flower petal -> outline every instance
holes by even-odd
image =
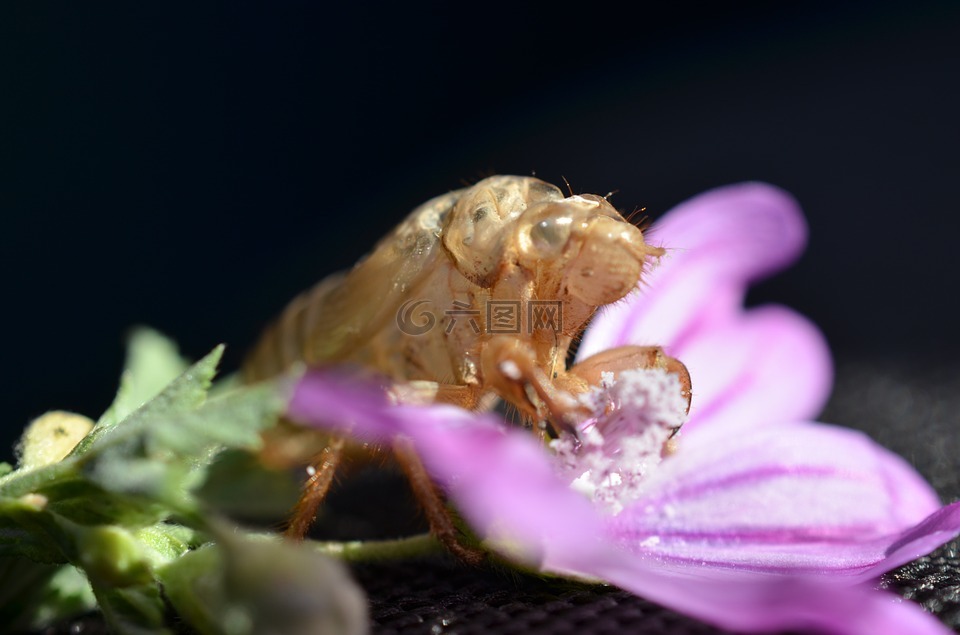
[[[687,435],[707,421],[710,427],[763,425],[785,420],[802,420],[810,418],[821,410],[831,389],[832,377],[829,350],[819,331],[806,319],[785,307],[769,305],[746,312],[738,319],[719,324],[692,337],[671,353],[683,361],[691,375],[693,396],[689,419],[685,425]]]
[[[725,577],[714,569],[685,577],[656,573],[638,565],[637,560],[621,557],[620,564],[605,569],[600,575],[611,583],[651,600],[720,627],[741,632],[810,632],[850,635],[948,634],[954,632],[918,605],[886,592],[877,591],[866,585],[841,585],[831,580],[740,573]]]
[[[845,574],[863,580],[903,563],[902,553],[891,548],[903,534],[940,508],[935,492],[903,459],[883,449],[861,433],[819,424],[794,423],[760,428],[748,434],[727,434],[722,428],[707,428],[688,438],[681,439],[679,452],[665,460],[647,482],[647,489],[639,500],[608,522],[607,533],[625,547],[670,566],[717,567],[780,573],[795,572]],[[960,513],[946,514],[901,539],[906,552],[915,557],[949,540],[960,531]]]
[[[695,197],[671,210],[647,233],[650,240],[667,248],[668,254],[646,279],[647,286],[627,302],[618,303],[603,311],[584,339],[581,355],[585,356],[623,344],[646,343],[675,346],[683,335],[714,315],[723,316],[738,308],[748,283],[766,276],[788,265],[801,253],[806,241],[806,226],[798,205],[790,195],[775,187],[760,183],[746,183],[715,189]]]
[[[887,548],[885,559],[870,570],[864,572],[862,578],[871,578],[923,556],[956,537],[960,530],[960,502],[955,502],[933,513],[917,525],[904,532],[899,539]]]
[[[735,397],[742,405],[763,404],[752,412],[732,409],[724,419],[740,416],[742,425],[756,423],[763,412],[776,412],[785,419],[805,419],[816,415],[825,403],[832,380],[830,355],[824,338],[811,323],[783,308],[767,310],[780,312],[777,318],[748,319],[755,311],[744,312],[742,305],[748,283],[787,265],[797,257],[806,242],[806,227],[796,202],[783,191],[765,184],[751,183],[712,190],[673,209],[650,233],[671,251],[645,281],[647,285],[623,301],[603,309],[588,329],[577,355],[580,359],[606,349],[627,344],[660,346],[689,367],[694,389],[694,406],[689,429],[699,426],[697,411],[719,407],[718,401],[731,398],[730,390],[746,391]],[[750,386],[757,378],[763,378],[763,385]]]
[[[287,414],[303,424],[343,429],[330,419],[330,413],[350,414],[353,432],[370,440],[399,434],[411,438],[430,473],[449,491],[472,526],[510,556],[537,563],[542,570],[602,579],[660,604],[720,626],[743,631],[816,630],[833,633],[948,633],[945,627],[914,604],[896,602],[899,598],[860,587],[836,584],[840,578],[814,579],[708,567],[673,566],[643,554],[625,550],[605,539],[601,521],[593,507],[556,477],[548,455],[529,434],[499,425],[494,417],[474,414],[448,406],[423,407],[391,406],[372,389],[351,390],[329,372],[309,371],[297,385]],[[349,400],[360,393],[367,399],[351,414]]]
[[[762,632],[803,631],[856,635],[913,633],[945,634],[953,632],[917,605],[892,594],[875,590],[870,586],[844,577],[774,574],[745,570],[722,569],[708,566],[674,566],[634,553],[617,552],[604,543],[591,548],[587,540],[575,556],[577,566],[586,561],[588,569],[579,570],[652,601],[723,628],[744,632]],[[543,569],[561,572],[578,571],[571,563],[570,554],[562,554],[557,560],[544,562]]]

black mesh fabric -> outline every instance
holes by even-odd
[[[471,569],[445,556],[404,562],[355,565],[352,570],[370,598],[372,632],[381,635],[417,634],[542,633],[612,634],[624,632],[679,635],[722,632],[615,588],[546,580],[499,569]],[[881,362],[844,363],[838,369],[835,393],[821,420],[860,428],[910,461],[932,482],[946,503],[960,497],[957,429],[960,409],[960,373],[953,367]],[[960,543],[953,541],[934,553],[888,574],[878,584],[921,604],[960,633]],[[339,520],[319,529],[328,536],[347,531],[357,538],[386,536],[399,524],[413,529],[416,518],[405,510],[403,491],[387,493],[397,482],[379,482],[376,477],[359,474],[357,488],[339,493],[332,501]],[[93,615],[52,629],[48,633],[103,633],[102,623]],[[390,522],[360,512],[371,507],[379,509]]]
[[[502,571],[474,571],[445,558],[397,565],[363,565],[355,568],[357,578],[370,596],[373,632],[385,635],[414,634],[435,635],[444,634],[477,635],[487,633],[531,633],[535,634],[584,633],[599,635],[618,635],[625,632],[706,634],[721,632],[709,626],[658,606],[613,587],[582,585],[508,574]]]

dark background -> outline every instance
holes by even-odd
[[[65,408],[97,417],[113,396],[122,361],[124,335],[132,325],[150,324],[177,339],[188,356],[199,357],[220,341],[228,342],[227,369],[234,369],[265,323],[298,291],[353,262],[408,211],[423,200],[493,172],[531,174],[557,183],[565,175],[577,191],[607,193],[627,212],[642,206],[655,219],[673,205],[712,186],[756,178],[783,186],[802,202],[811,224],[811,246],[797,267],[756,289],[750,300],[787,302],[819,322],[843,365],[883,363],[905,369],[948,369],[960,350],[956,321],[960,83],[960,3],[747,3],[711,9],[683,3],[673,9],[621,8],[595,1],[576,8],[480,3],[450,7],[401,3],[332,8],[318,2],[144,7],[138,3],[89,6],[6,1],[0,11],[0,202],[3,275],[2,444],[6,457],[21,425],[50,408]]]

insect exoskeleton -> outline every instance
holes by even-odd
[[[473,409],[487,407],[499,396],[519,410],[542,436],[574,428],[585,414],[576,395],[596,384],[599,372],[657,366],[678,374],[688,400],[690,382],[684,366],[655,347],[625,347],[608,351],[566,369],[567,352],[598,307],[620,300],[637,287],[650,263],[665,252],[646,243],[641,230],[625,220],[604,197],[591,194],[564,196],[559,188],[531,177],[493,176],[470,187],[439,196],[418,207],[349,272],[333,275],[293,301],[265,334],[245,366],[246,379],[255,380],[275,375],[297,361],[313,364],[361,364],[397,381],[397,394],[420,401],[442,401]],[[457,534],[419,461],[411,449],[398,447],[395,452],[427,514],[433,531],[453,550],[469,560],[477,557],[457,542]],[[326,438],[309,450],[323,454],[287,533],[303,535],[324,495],[346,444]],[[279,454],[297,454],[291,447],[306,445],[285,433],[274,435],[267,448],[286,447]]]

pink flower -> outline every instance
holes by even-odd
[[[807,231],[796,203],[780,190],[757,183],[712,190],[674,209],[651,233],[669,252],[640,293],[605,310],[591,326],[581,348],[581,356],[623,344],[658,344],[689,367],[693,383],[693,406],[679,438],[679,451],[661,461],[632,441],[631,416],[636,430],[669,429],[670,424],[656,400],[665,393],[654,378],[638,378],[639,398],[610,387],[596,397],[623,401],[616,421],[598,419],[595,447],[558,446],[554,457],[527,434],[507,427],[496,416],[471,413],[451,406],[390,406],[379,387],[333,369],[311,371],[299,382],[289,407],[289,416],[305,424],[345,429],[362,438],[411,437],[431,474],[442,484],[478,534],[506,555],[549,572],[601,580],[722,627],[745,631],[812,629],[837,633],[950,632],[917,606],[871,588],[870,580],[935,548],[960,532],[960,505],[941,506],[932,488],[904,461],[857,432],[811,422],[824,403],[831,384],[830,356],[821,334],[807,320],[783,306],[742,309],[747,284],[792,262],[803,248]],[[593,501],[570,486],[584,469],[591,470]],[[629,466],[616,468],[608,458],[630,456]]]

